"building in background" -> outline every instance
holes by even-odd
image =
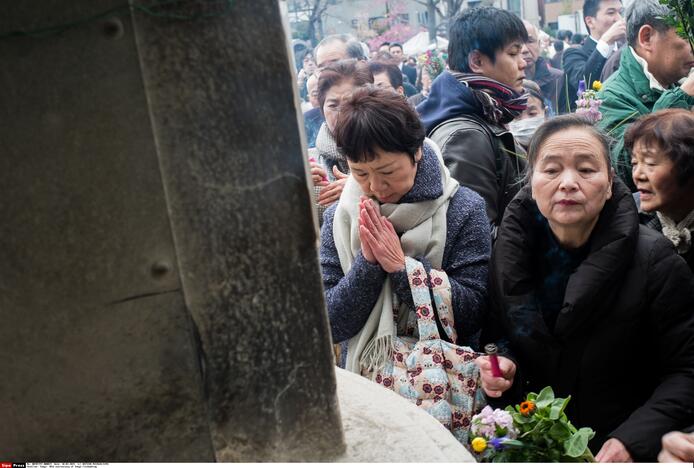
[[[294,38],[316,43],[325,35],[347,33],[352,34],[366,42],[382,35],[394,27],[403,33],[394,35],[398,41],[402,41],[431,26],[429,21],[432,11],[435,18],[434,23],[437,35],[447,37],[448,22],[458,12],[470,7],[490,5],[510,11],[536,25],[542,25],[541,9],[545,0],[375,0],[286,0],[289,24]],[[459,7],[453,11],[448,11],[451,5]]]

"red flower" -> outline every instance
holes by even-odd
[[[391,386],[393,382],[391,378],[385,378],[383,381],[383,385],[386,387],[390,387]]]
[[[404,358],[402,353],[396,353],[396,355],[395,356],[397,361],[402,362],[403,362]]]
[[[453,367],[453,362],[447,359],[445,360],[444,361],[444,367],[447,369],[452,369]]]
[[[381,374],[377,374],[376,378],[376,382],[380,384],[382,382],[382,378]]]
[[[438,396],[439,395],[443,394],[445,390],[444,389],[441,385],[438,385],[434,387],[434,394],[435,392]]]
[[[427,383],[422,386],[423,391],[426,393],[431,393],[432,391],[432,387],[431,385]]]
[[[419,406],[423,405],[422,404],[422,399],[417,399],[416,401],[416,405]]]
[[[432,350],[430,348],[426,347],[424,347],[423,350],[422,350],[424,354],[431,354],[432,352]]]
[[[412,281],[413,285],[418,286],[420,286],[422,284],[422,280],[420,278],[416,278],[416,277],[412,279]]]
[[[434,284],[438,286],[439,285],[441,285],[443,281],[442,280],[441,278],[437,277],[434,280]]]
[[[435,354],[434,354],[432,358],[433,362],[434,362],[438,364],[444,361],[441,355],[437,353]]]

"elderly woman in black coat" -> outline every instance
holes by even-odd
[[[596,459],[603,462],[656,461],[663,433],[683,428],[691,420],[694,408],[694,279],[685,261],[675,251],[672,244],[658,233],[641,225],[631,192],[614,176],[609,164],[609,150],[607,138],[579,116],[567,115],[548,121],[538,129],[529,147],[530,184],[513,199],[506,211],[492,257],[492,298],[494,305],[490,324],[497,329],[485,338],[494,339],[507,354],[499,359],[503,377],[493,377],[488,357],[479,358],[483,387],[488,396],[520,398],[525,391],[537,391],[550,384],[558,395],[573,397],[567,411],[575,426],[588,426],[597,431],[590,448],[598,451]]]

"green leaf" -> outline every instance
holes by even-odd
[[[535,393],[533,392],[531,392],[527,394],[526,400],[530,401],[534,401],[536,400],[538,395]]]
[[[565,423],[558,421],[552,425],[549,431],[549,435],[555,440],[561,443],[568,439],[572,436],[572,433]]]
[[[586,450],[589,441],[595,434],[593,430],[589,428],[581,428],[568,439],[564,443],[565,455],[575,458],[581,456]]]
[[[521,441],[513,439],[507,439],[501,442],[501,444],[505,447],[520,449],[526,446],[525,445],[522,441]]]
[[[554,400],[554,393],[551,387],[547,386],[548,387],[543,388],[539,394],[535,403],[538,409],[544,408],[550,405]]]
[[[553,401],[550,408],[550,413],[549,418],[552,420],[556,420],[560,418],[563,414],[566,407],[571,397],[570,396],[566,398],[558,398]]]
[[[514,422],[518,424],[527,424],[527,423],[531,422],[531,418],[526,417],[522,415],[519,413],[513,413],[512,417],[513,417]]]

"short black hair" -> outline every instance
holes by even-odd
[[[397,47],[403,50],[403,46],[399,43],[395,42],[389,44],[389,50],[394,47]]]
[[[571,40],[571,44],[581,45],[583,42],[586,36],[580,33],[574,33]]]
[[[560,52],[558,51],[563,51],[564,47],[564,42],[561,40],[555,40],[553,46],[554,44],[554,47],[555,51]]]
[[[522,43],[526,43],[528,39],[527,31],[521,19],[512,13],[493,7],[484,6],[465,10],[454,19],[449,31],[449,51],[448,62],[451,70],[461,72],[471,72],[468,60],[470,54],[476,50],[488,57],[494,62],[497,51],[501,50],[509,44],[517,40]]]
[[[582,11],[583,13],[584,24],[586,25],[586,30],[587,28],[590,34],[591,32],[585,19],[588,16],[595,18],[600,8],[600,3],[606,0],[585,0]],[[641,1],[637,0],[635,1]]]
[[[589,30],[587,22],[586,23],[585,18],[589,16],[595,18],[599,9],[602,0],[585,0],[583,6],[582,10],[585,26]]]
[[[557,33],[557,39],[570,41],[573,33],[569,30],[559,30]]]
[[[391,63],[379,61],[373,61],[368,63],[369,69],[374,76],[385,72],[388,76],[389,81],[392,87],[396,89],[401,86],[403,86],[403,78],[402,73],[397,66]]]
[[[337,146],[351,162],[368,162],[376,159],[376,151],[407,153],[414,164],[416,154],[423,144],[425,136],[425,131],[417,113],[404,97],[388,89],[381,89],[370,84],[354,91],[350,98],[342,103],[335,126],[334,137]]]
[[[384,46],[390,46],[391,43],[387,41],[382,43],[381,43],[379,47],[380,48]]]

